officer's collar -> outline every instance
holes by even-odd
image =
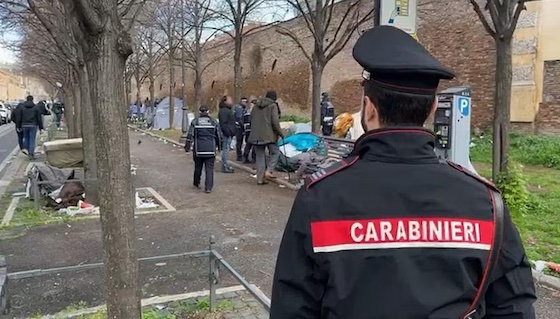
[[[389,162],[412,163],[438,163],[439,161],[434,151],[435,137],[431,131],[423,128],[415,127],[388,127],[370,131],[361,136],[356,142],[352,155],[358,155],[363,158],[376,161]]]

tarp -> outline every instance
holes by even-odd
[[[279,141],[278,144],[281,148],[285,144],[291,144],[297,151],[304,152],[308,151],[314,148],[318,145],[320,141],[320,137],[312,133],[297,133],[299,134],[294,134],[287,137]]]
[[[169,118],[169,111],[170,101],[169,97],[164,97],[157,106],[156,113],[154,118],[153,129],[170,129]],[[181,129],[182,125],[183,112],[182,107],[182,100],[174,97],[174,119],[173,128]]]

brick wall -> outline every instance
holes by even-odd
[[[555,60],[551,61],[544,61],[544,71],[543,94],[543,102],[549,102],[555,100],[560,100],[560,60]]]
[[[462,0],[435,1],[431,0],[419,0],[419,26],[418,35],[421,43],[446,65],[453,69],[457,76],[456,80],[442,83],[442,89],[455,85],[470,85],[473,90],[473,127],[486,128],[490,122],[492,114],[494,71],[493,40],[487,35],[468,1]],[[244,38],[242,62],[244,84],[243,89],[245,95],[264,95],[267,88],[275,88],[284,107],[309,114],[310,94],[310,86],[309,63],[296,45],[288,38],[277,33],[274,26],[254,33]],[[351,52],[358,34],[355,34],[340,54],[330,61],[325,70],[322,81],[322,90],[330,92],[337,111],[357,111],[360,105],[361,89],[360,84],[361,70],[352,57]],[[225,54],[224,58],[208,67],[203,76],[204,100],[214,105],[217,98],[224,93],[232,93],[233,67],[233,43],[223,43],[205,51],[206,61]],[[296,34],[308,49],[312,44],[312,37],[300,19],[294,19],[281,24]],[[168,86],[165,71],[155,84],[156,92],[162,84],[163,90],[157,93],[164,97]],[[190,71],[187,78],[187,94],[192,99],[192,75]],[[180,70],[176,71],[177,88],[180,88]],[[147,83],[142,95],[147,97]],[[369,1],[366,5],[371,5],[374,1]],[[366,29],[371,26],[365,26],[361,29]]]
[[[560,135],[560,99],[553,101],[540,103],[539,111],[536,117],[535,124],[535,133],[539,134],[548,135],[552,135],[556,136]]]

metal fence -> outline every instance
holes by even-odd
[[[213,249],[214,240],[210,238],[208,250],[197,251],[157,256],[141,258],[137,258],[139,262],[144,262],[149,261],[153,262],[185,258],[208,258],[209,302],[210,311],[215,311],[217,304],[217,295],[216,291],[220,282],[219,270],[221,266],[239,282],[263,307],[268,313],[270,310],[270,300],[259,290],[252,285],[226,261],[224,257]],[[9,303],[7,291],[8,285],[8,281],[69,272],[100,268],[104,267],[104,263],[95,263],[45,269],[38,269],[9,273],[7,267],[4,257],[0,257],[0,315],[9,315]]]

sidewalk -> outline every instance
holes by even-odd
[[[210,236],[214,236],[214,247],[241,274],[250,282],[258,286],[266,295],[270,295],[276,255],[286,220],[292,205],[294,192],[274,184],[257,186],[255,180],[246,174],[229,174],[215,173],[215,185],[212,195],[191,188],[193,167],[192,154],[186,154],[182,148],[163,143],[158,139],[130,131],[131,159],[137,169],[134,178],[135,187],[152,187],[176,208],[176,212],[148,214],[136,217],[137,247],[139,257],[158,256],[207,249]],[[0,251],[7,256],[10,272],[34,269],[76,265],[102,261],[102,238],[99,220],[83,220],[67,224],[52,225],[33,228],[21,237],[0,241]],[[84,301],[93,307],[103,301],[103,274],[101,270],[89,270],[64,274],[11,281],[9,292],[15,297],[13,301],[21,315],[35,312],[50,313],[61,310],[73,303]],[[162,263],[146,262],[141,264],[141,285],[144,297],[182,293],[208,289],[208,262],[206,258],[177,260]],[[222,270],[222,287],[239,284]]]

